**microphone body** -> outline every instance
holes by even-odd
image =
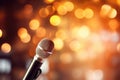
[[[41,72],[40,66],[42,65],[41,59],[40,59],[36,56],[35,56],[32,61],[31,64],[28,69],[23,79],[24,80],[34,80],[38,77]]]
[[[41,73],[41,69],[40,68],[42,64],[42,59],[47,58],[51,53],[52,55],[52,50],[54,46],[54,44],[51,40],[47,39],[45,39],[41,40],[41,41],[38,45],[36,49],[36,54],[33,59],[24,77],[23,76],[23,80],[36,80],[36,79]]]

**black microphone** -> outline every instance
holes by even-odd
[[[33,60],[30,65],[26,73],[25,74],[24,78],[22,79],[25,80],[34,80],[40,75],[41,71],[40,66],[41,68],[42,63],[42,59],[46,58],[53,53],[52,52],[52,51],[54,47],[54,43],[50,40],[45,38],[46,39],[41,40],[38,44],[37,48],[36,49],[36,54],[33,59]]]

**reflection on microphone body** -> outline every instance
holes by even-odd
[[[53,53],[52,52],[52,51],[54,47],[54,43],[50,40],[48,39],[44,39],[40,41],[36,49],[36,54],[33,59],[33,60],[30,65],[23,79],[24,80],[35,80],[41,73],[41,69],[40,68],[42,64],[42,59],[46,58]]]

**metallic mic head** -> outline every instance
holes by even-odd
[[[54,43],[50,40],[45,38],[46,39],[42,39],[38,44],[36,50],[36,55],[41,58],[47,58],[51,53],[52,55],[52,51],[54,47]]]

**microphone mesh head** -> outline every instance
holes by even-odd
[[[44,58],[46,58],[51,54],[54,47],[54,44],[51,40],[47,39],[42,39],[38,44],[37,48],[36,49],[36,53],[39,57]]]

